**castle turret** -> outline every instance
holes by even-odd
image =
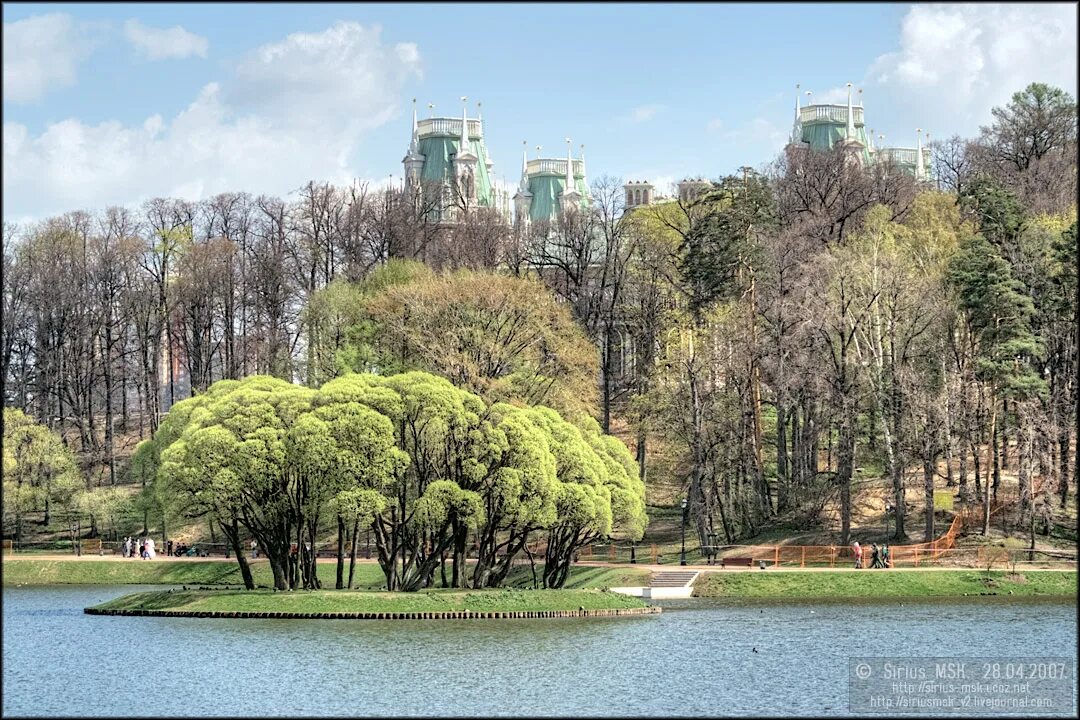
[[[700,195],[711,187],[712,183],[700,177],[698,178],[688,178],[678,183],[678,195],[680,200],[684,202],[692,202]]]
[[[430,211],[429,220],[441,223],[454,223],[458,218],[460,210],[478,207],[498,209],[498,200],[492,172],[493,165],[488,156],[484,141],[483,127],[480,118],[469,119],[464,105],[460,118],[433,116],[417,121],[414,110],[413,130],[409,150],[403,161],[407,183],[434,186],[442,199],[438,207]],[[435,105],[428,104],[431,111]]]
[[[519,182],[518,189],[513,198],[515,213],[515,223],[528,225],[530,218],[529,212],[533,196],[529,189],[528,163],[527,156],[527,141],[523,141],[523,149],[521,175]]]
[[[567,157],[565,169],[565,176],[563,190],[560,196],[560,207],[563,213],[568,213],[578,208],[582,199],[582,193],[577,189],[574,174],[571,142],[570,138],[566,138],[567,146]]]
[[[527,216],[531,222],[553,220],[562,212],[588,205],[590,201],[587,188],[583,158],[573,160],[568,138],[568,150],[566,158],[541,158],[542,146],[536,146],[537,158],[525,161],[523,173],[526,179],[515,195],[515,207],[519,198],[529,197]]]
[[[790,142],[794,143],[801,142],[802,131],[800,117],[801,110],[799,92],[800,84],[796,84],[796,100],[795,113],[792,132],[790,138]]]
[[[846,125],[842,147],[851,153],[851,157],[857,162],[864,163],[869,159],[867,150],[868,144],[865,140],[865,133],[860,137],[855,124],[855,109],[852,102],[852,83],[846,83],[847,91]]]
[[[852,83],[847,83],[848,95],[846,105],[813,103],[813,93],[806,90],[807,104],[799,107],[797,102],[798,117],[793,130],[793,144],[801,144],[817,151],[827,151],[840,143],[855,153],[864,164],[868,164],[870,160],[862,105],[854,105],[852,94]]]
[[[646,181],[631,181],[624,184],[625,200],[624,206],[628,209],[635,207],[649,205],[655,201],[654,190],[654,186],[650,183]]]
[[[922,138],[922,128],[916,128],[917,137],[916,156],[915,179],[921,181],[925,179],[925,168],[923,155]]]
[[[419,151],[419,146],[418,127],[416,105],[416,98],[413,98],[413,107],[412,130],[411,141],[407,153],[402,162],[404,166],[406,184],[413,186],[418,186],[420,182],[420,177],[424,162],[424,157]]]
[[[476,205],[476,179],[478,156],[472,151],[468,129],[467,106],[467,97],[463,96],[461,99],[463,103],[462,118],[458,143],[458,151],[454,157],[454,176],[456,180],[459,198],[466,210]]]

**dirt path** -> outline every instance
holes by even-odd
[[[31,560],[54,561],[159,562],[236,562],[222,557],[198,558],[194,557],[168,558],[159,557],[150,561],[137,560],[114,555],[90,555],[76,556],[68,554],[3,555],[3,561],[26,561]],[[715,573],[762,572],[758,567],[738,567],[724,568],[702,564],[681,566],[669,564],[627,563],[614,563],[599,561],[580,561],[577,566],[626,569],[639,569],[651,572],[682,570]],[[846,565],[842,567],[767,567],[766,571],[771,573],[782,572],[847,572],[854,569]],[[1025,571],[1062,570],[1078,570],[1077,563],[1056,563],[1018,564],[1016,569]],[[981,568],[970,568],[945,566],[893,567],[886,572],[927,572],[965,570],[981,570]],[[336,564],[336,558],[318,558],[320,564]],[[375,564],[377,560],[357,558],[357,564]],[[266,562],[263,557],[249,562],[256,563]]]

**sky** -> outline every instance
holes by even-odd
[[[577,156],[584,143],[588,176],[652,181],[662,193],[683,176],[721,177],[743,166],[762,167],[778,155],[791,131],[796,95],[811,91],[815,101],[844,102],[847,81],[862,89],[867,125],[890,146],[915,147],[917,127],[936,137],[973,136],[991,120],[990,110],[1033,81],[1048,82],[1077,95],[1077,4],[585,4],[65,4],[3,3],[3,219],[23,224],[77,209],[96,211],[112,205],[133,207],[154,196],[200,199],[231,190],[287,196],[311,180],[345,184],[400,179],[410,134],[412,98],[417,99],[421,115],[460,115],[464,95],[473,118],[481,101],[486,143],[498,177],[514,188],[520,175],[523,140],[532,156],[565,157],[568,136]]]

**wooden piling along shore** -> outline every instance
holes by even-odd
[[[639,608],[585,609],[562,611],[485,611],[479,612],[467,611],[379,612],[323,612],[313,613],[278,611],[194,611],[174,610],[85,608],[84,613],[94,615],[179,617],[245,619],[339,619],[384,620],[523,619],[602,617],[656,615],[662,612],[660,607],[651,606]]]

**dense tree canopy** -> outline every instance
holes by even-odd
[[[358,286],[335,283],[317,295],[311,312],[319,314],[322,322],[337,328],[319,351],[335,355],[337,368],[385,373],[416,369],[437,373],[493,402],[514,401],[528,404],[543,403],[572,414],[596,412],[597,352],[566,311],[537,280],[466,270],[437,275],[421,264],[396,261],[383,267]]]
[[[358,534],[372,534],[390,586],[421,587],[437,572],[450,584],[499,584],[519,553],[546,546],[546,582],[562,582],[571,548],[596,537],[639,538],[643,484],[663,503],[685,499],[699,542],[738,542],[772,526],[837,525],[846,541],[859,479],[886,477],[896,537],[911,536],[911,469],[921,469],[926,538],[934,532],[931,496],[939,478],[964,502],[994,500],[1004,473],[1015,471],[1025,525],[1065,506],[1075,490],[1077,379],[1076,102],[1063,90],[1035,83],[1016,93],[977,136],[932,143],[934,180],[926,183],[885,162],[866,165],[839,146],[825,153],[790,144],[770,167],[740,170],[651,204],[624,208],[622,180],[602,178],[591,187],[592,203],[549,222],[513,227],[491,212],[464,212],[454,227],[426,222],[433,200],[396,187],[377,192],[310,183],[289,200],[227,193],[197,203],[157,198],[138,208],[72,213],[24,227],[4,226],[1,358],[5,402],[48,424],[77,455],[85,494],[44,491],[51,469],[13,485],[27,513],[62,504],[91,519],[91,533],[130,518],[125,484],[146,484],[136,505],[157,529],[198,516],[241,550],[240,537],[256,536],[274,560],[279,584],[319,584],[309,546],[337,530],[339,587],[345,585],[344,554],[355,556]],[[605,454],[609,432],[632,438],[633,465],[622,451]],[[5,455],[5,483],[15,472],[15,457]],[[464,554],[478,558],[472,576],[465,572]]]
[[[19,410],[4,407],[3,418],[3,516],[5,526],[13,526],[16,541],[22,540],[24,516],[30,512],[44,508],[44,524],[48,524],[51,511],[55,508],[65,511],[73,508],[86,488],[71,451],[63,445],[57,435]]]
[[[618,530],[639,540],[646,525],[643,484],[635,475],[633,459],[620,441],[602,434],[595,420],[574,426],[550,408],[487,404],[473,394],[429,373],[413,372],[397,375],[345,374],[315,391],[265,376],[215,383],[206,393],[178,403],[152,439],[139,448],[139,461],[154,469],[155,491],[173,512],[189,517],[211,516],[229,538],[243,569],[246,563],[237,530],[242,527],[256,538],[269,559],[277,588],[320,587],[313,551],[326,516],[335,518],[340,549],[364,526],[372,529],[389,590],[415,590],[432,584],[435,570],[451,559],[453,586],[497,587],[530,538],[548,537],[544,585],[557,588],[565,582],[571,557],[582,545]],[[463,561],[470,538],[475,538],[480,554],[470,580]],[[338,587],[343,580],[343,556],[339,550]]]

